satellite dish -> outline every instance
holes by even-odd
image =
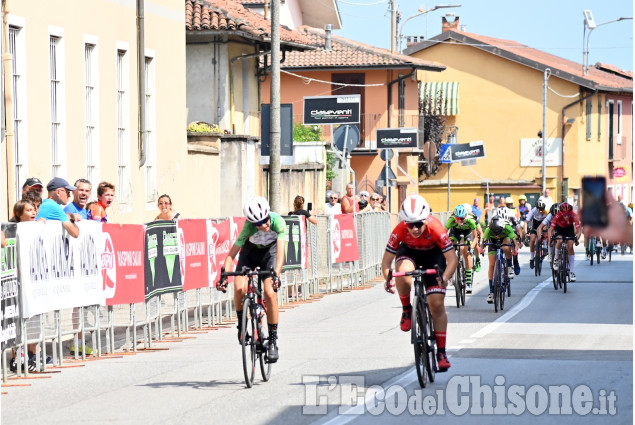
[[[380,156],[382,160],[386,161],[390,161],[394,156],[394,152],[393,149],[382,149],[380,152]]]
[[[333,142],[337,149],[343,152],[349,152],[356,148],[359,143],[360,139],[360,131],[356,125],[345,124],[340,126],[335,130],[334,134],[334,138]]]

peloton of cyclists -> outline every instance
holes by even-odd
[[[530,261],[529,265],[532,270],[534,268],[535,250],[537,238],[538,230],[547,216],[548,212],[548,207],[545,202],[541,196],[536,203],[536,205],[529,213],[526,218],[531,227],[529,228],[530,238]],[[540,238],[538,241],[540,242]]]
[[[566,241],[569,263],[570,281],[575,283],[576,277],[574,272],[575,268],[575,258],[573,246],[574,242],[576,246],[579,244],[580,231],[580,223],[577,214],[574,213],[572,205],[566,202],[564,202],[559,205],[558,211],[553,220],[549,229],[549,237],[552,244],[555,236],[569,237],[575,237],[575,241],[571,240]],[[558,239],[556,243],[554,260],[553,265],[553,270],[558,270],[560,265],[559,250],[564,240]]]
[[[504,217],[495,214],[491,219],[488,226],[485,230],[482,244],[480,248],[483,253],[485,244],[496,241],[506,244],[512,243],[515,236],[514,230],[509,223]],[[493,283],[494,268],[495,266],[497,249],[493,246],[489,246],[488,253],[488,257],[489,267],[488,271],[489,287],[490,291],[487,297],[487,303],[493,303],[493,294],[494,290]],[[507,274],[508,278],[512,279],[514,275],[515,271],[512,265],[512,251],[510,246],[504,246],[502,248],[506,258]]]
[[[445,351],[446,345],[447,319],[444,302],[447,283],[454,273],[458,264],[458,259],[450,239],[443,224],[430,214],[430,207],[423,197],[416,195],[411,195],[404,200],[401,206],[399,215],[402,221],[393,229],[386,247],[382,262],[382,271],[386,283],[385,290],[394,294],[394,285],[387,281],[393,260],[395,261],[394,269],[398,272],[412,271],[419,267],[427,269],[439,266],[443,272],[442,277],[424,276],[424,282],[429,304],[433,319],[438,350],[437,357],[439,371],[446,371],[451,366]],[[401,331],[408,332],[411,328],[411,319],[412,307],[410,297],[412,276],[395,278],[396,287],[403,309],[400,324]]]
[[[476,248],[476,228],[479,227],[466,209],[464,204],[460,204],[454,209],[453,213],[448,219],[445,225],[449,235],[450,239],[453,243],[458,243],[462,240],[470,246],[460,246],[460,254],[463,258],[465,262],[466,288],[466,293],[472,293],[472,258],[471,251]]]

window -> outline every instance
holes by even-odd
[[[145,104],[146,108],[145,112],[146,164],[146,202],[152,204],[152,208],[155,208],[154,204],[157,200],[156,173],[156,147],[155,124],[156,120],[155,93],[155,76],[154,61],[152,57],[145,57],[145,81],[146,85],[145,92]]]
[[[622,144],[621,135],[622,137],[622,101],[618,99],[617,104],[617,129],[616,138],[617,144]]]
[[[118,169],[118,183],[117,187],[118,193],[118,199],[121,204],[130,203],[131,192],[130,191],[130,165],[129,124],[130,120],[128,102],[128,59],[126,50],[117,49],[117,80],[116,84],[117,96],[117,149],[118,157],[117,161]]]
[[[598,97],[598,133],[597,137],[599,142],[601,139],[602,132],[601,131],[602,125],[601,127],[602,121],[602,98]]]
[[[96,189],[100,180],[99,165],[99,139],[98,124],[99,120],[98,101],[98,92],[96,84],[98,80],[97,48],[96,44],[90,43],[85,43],[85,134],[86,156],[86,178],[92,183],[93,189],[93,197],[96,196]]]
[[[587,140],[591,140],[591,124],[592,106],[592,102],[589,98],[586,102],[586,138]]]
[[[65,172],[65,150],[64,127],[64,72],[63,68],[64,56],[62,37],[58,35],[50,35],[49,42],[50,105],[50,131],[51,153],[52,177],[60,176],[64,178]]]
[[[28,156],[26,130],[26,91],[24,69],[25,71],[25,53],[24,26],[9,26],[9,32],[8,43],[9,53],[12,59],[12,79],[13,111],[12,111],[14,138],[14,159],[15,197],[14,199],[20,199],[23,182],[28,178]]]

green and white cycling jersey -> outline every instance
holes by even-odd
[[[446,222],[445,227],[448,230],[452,229],[456,229],[463,232],[467,231],[471,231],[476,229],[477,225],[476,221],[469,214],[461,225],[455,221],[455,216],[453,213]]]
[[[280,239],[285,240],[287,233],[287,228],[285,220],[278,214],[270,211],[270,231],[266,232],[258,229],[253,223],[246,221],[235,243],[237,246],[242,248],[245,244],[247,240],[258,247],[263,248],[271,245]]]
[[[514,240],[515,234],[514,230],[511,225],[507,223],[504,228],[502,233],[497,236],[490,233],[489,227],[486,228],[482,239],[486,242],[489,242],[493,240],[501,240],[507,238]]]

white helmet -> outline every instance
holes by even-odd
[[[430,213],[430,208],[426,200],[422,197],[418,195],[411,195],[404,200],[401,206],[400,213],[402,220],[408,223],[412,222],[425,221],[428,217]]]
[[[270,212],[270,206],[267,200],[263,197],[254,197],[246,203],[243,210],[244,214],[248,221],[252,223],[256,223],[261,221],[268,217]]]
[[[473,213],[471,204],[467,203],[464,203],[463,205],[465,209],[466,210],[468,215]]]
[[[506,220],[508,219],[508,211],[507,207],[498,207],[496,210],[495,215]]]

